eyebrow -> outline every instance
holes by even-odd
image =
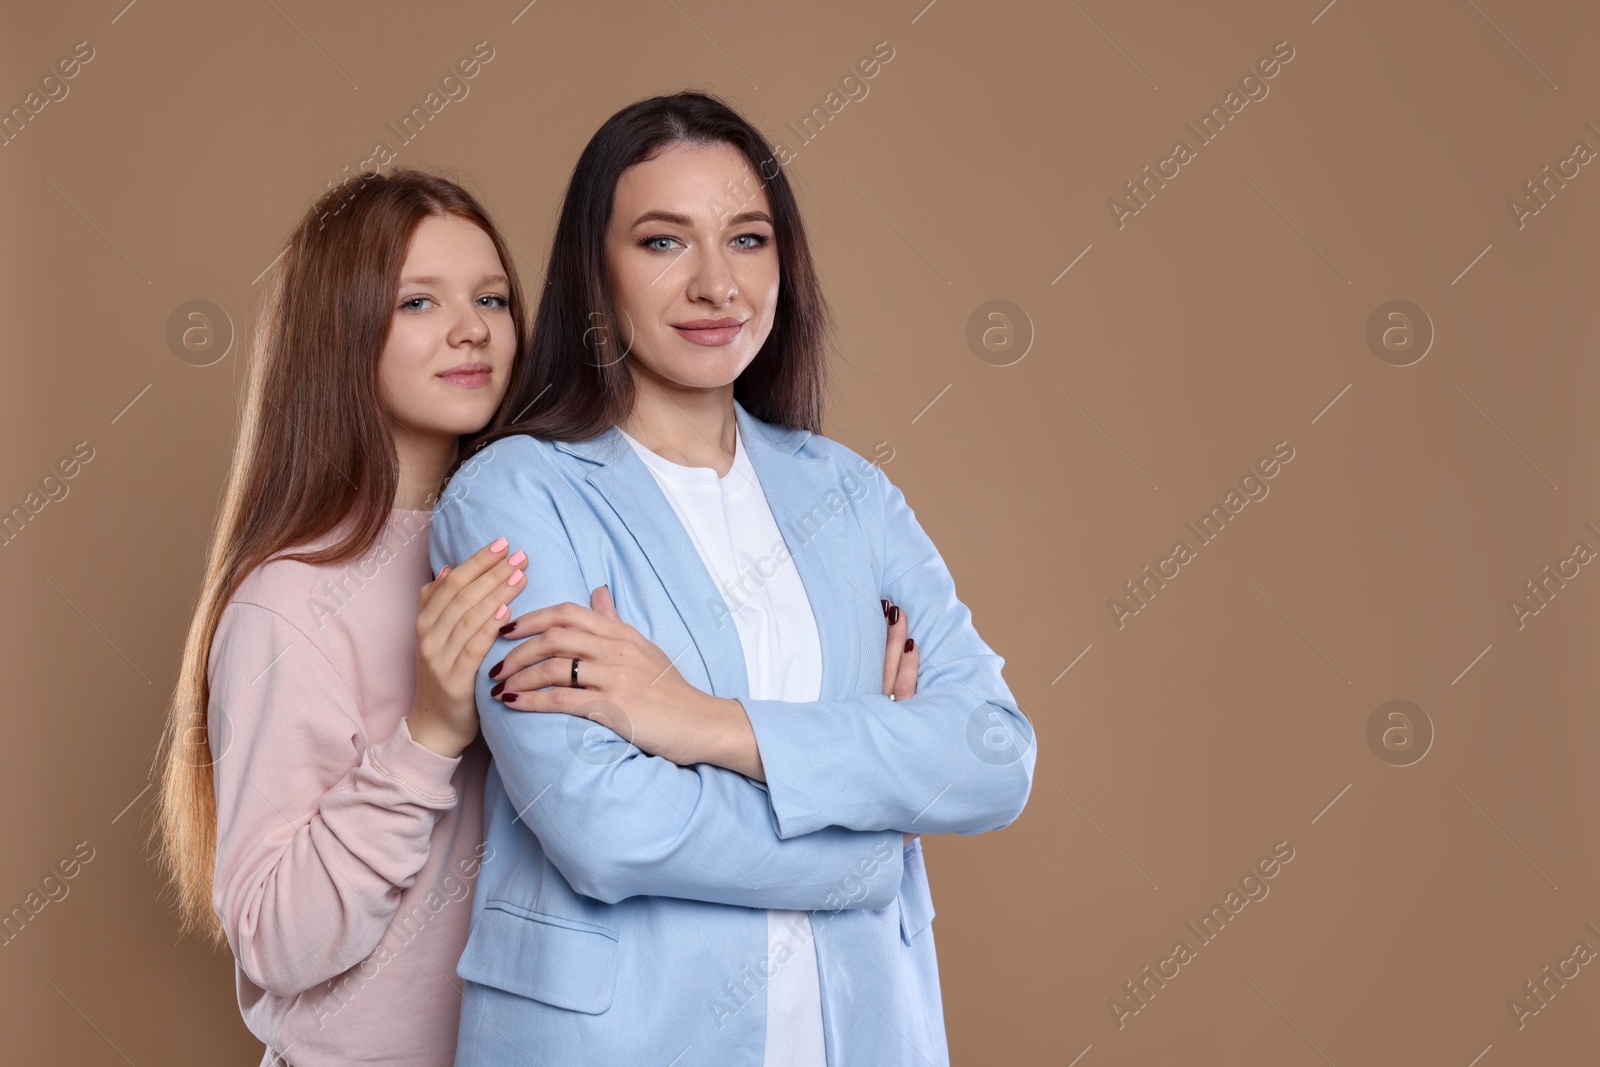
[[[435,276],[417,276],[402,278],[400,284],[423,284],[436,285],[441,284],[441,279]],[[509,280],[504,274],[490,274],[484,276],[479,280],[481,284],[498,282],[508,284]]]
[[[658,221],[689,228],[694,224],[687,216],[678,213],[656,210],[651,210],[643,213],[634,220],[633,227],[651,221]],[[727,219],[726,226],[732,227],[753,222],[763,222],[769,225],[774,225],[771,218],[765,211],[753,210],[735,214]]]

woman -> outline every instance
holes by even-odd
[[[449,1065],[453,1058],[461,999],[449,985],[467,935],[470,888],[485,861],[480,805],[488,754],[478,735],[472,683],[496,631],[509,629],[507,603],[521,589],[527,555],[500,535],[431,581],[426,555],[430,509],[446,471],[500,407],[527,325],[508,247],[474,197],[447,179],[404,169],[322,197],[297,226],[265,302],[241,431],[163,745],[157,843],[188,929],[227,941],[235,956],[240,1007],[250,1030],[268,1046],[265,1063]]]
[[[976,833],[1009,825],[1026,804],[1034,762],[1031,728],[1001,678],[1002,660],[980,639],[943,563],[898,490],[867,460],[821,435],[826,314],[791,188],[761,134],[719,100],[692,92],[634,103],[607,120],[583,151],[565,195],[529,353],[514,369],[506,403],[480,450],[452,477],[431,529],[431,558],[439,564],[503,528],[539,562],[515,602],[526,613],[492,652],[476,682],[481,728],[495,758],[486,786],[487,839],[496,857],[476,886],[472,933],[457,971],[466,982],[457,1064],[892,1065],[948,1062],[919,832]],[[919,619],[920,692],[901,703],[884,696],[875,651],[902,603]],[[622,620],[579,606],[598,584],[607,584]]]

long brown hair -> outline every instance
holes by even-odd
[[[636,385],[625,360],[616,355],[628,341],[628,324],[619,322],[605,266],[605,238],[621,173],[675,143],[728,144],[744,155],[754,181],[767,192],[781,270],[773,327],[763,347],[734,383],[734,397],[752,414],[764,421],[821,433],[831,324],[794,192],[770,145],[760,132],[720,98],[693,90],[641,100],[616,112],[594,134],[582,152],[565,192],[529,348],[511,372],[506,403],[458,462],[500,437],[522,434],[567,441],[587,439],[624,420],[633,407]],[[729,209],[737,210],[737,198],[730,196]]]
[[[219,618],[246,575],[275,555],[315,565],[336,565],[360,557],[375,543],[392,509],[400,472],[390,417],[378,398],[378,362],[390,330],[399,278],[414,231],[429,216],[455,217],[477,224],[493,242],[508,279],[517,353],[527,338],[527,318],[510,249],[476,198],[458,183],[439,175],[401,167],[388,175],[367,176],[325,194],[301,218],[264,295],[253,333],[241,422],[156,764],[158,788],[152,842],[159,867],[174,887],[182,929],[219,943],[225,936],[212,904],[216,840],[216,802],[208,721],[208,659]],[[348,533],[319,550],[288,554],[348,523]]]

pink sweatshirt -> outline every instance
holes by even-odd
[[[296,1067],[373,1064],[445,1067],[453,1062],[461,1003],[455,967],[468,935],[472,893],[483,854],[482,795],[489,754],[481,737],[454,760],[414,742],[405,723],[415,694],[417,593],[431,578],[428,557],[429,512],[395,508],[381,537],[362,559],[335,568],[274,559],[251,572],[222,613],[209,661],[211,739],[217,795],[218,837],[213,901],[236,961],[237,994],[246,1025],[268,1048],[263,1064],[291,1063]]]

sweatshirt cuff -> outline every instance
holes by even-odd
[[[423,745],[411,736],[406,718],[402,718],[392,735],[386,740],[368,749],[373,767],[380,773],[405,785],[422,798],[435,805],[453,805],[458,798],[451,782],[462,757],[447,757]]]

